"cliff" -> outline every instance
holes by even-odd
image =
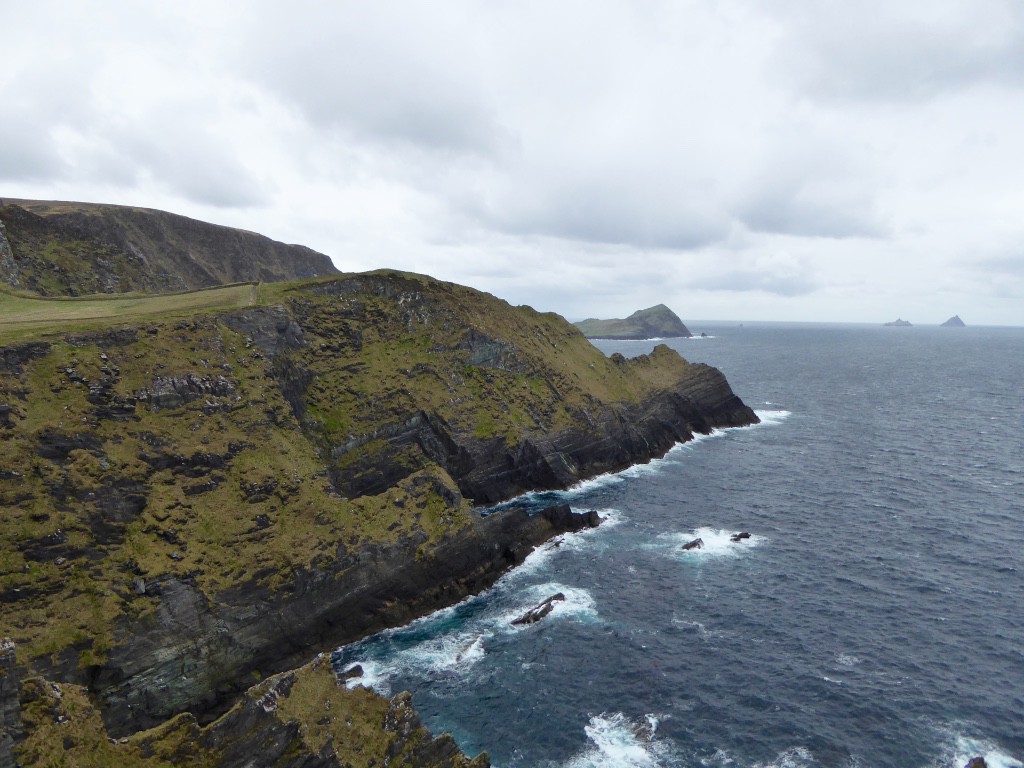
[[[556,507],[533,517],[518,507],[482,518],[474,509],[536,488],[556,488],[659,455],[696,432],[757,421],[716,369],[688,363],[664,345],[634,360],[605,356],[559,316],[511,306],[487,294],[415,275],[381,272],[281,285],[247,309],[210,309],[184,320],[167,313],[166,299],[154,299],[148,319],[100,328],[54,319],[13,343],[0,341],[0,441],[5,458],[0,495],[4,526],[0,539],[0,634],[15,641],[23,679],[21,704],[26,733],[14,749],[26,756],[53,735],[49,684],[71,692],[82,734],[105,734],[138,746],[140,759],[173,754],[175,764],[230,764],[219,744],[242,744],[249,730],[287,750],[301,738],[320,762],[281,762],[290,765],[371,764],[353,752],[359,741],[301,714],[338,694],[338,707],[356,706],[320,673],[308,694],[274,694],[293,703],[287,717],[255,709],[267,678],[278,680],[316,653],[410,619],[484,588],[555,532],[597,524],[595,518]],[[464,757],[443,757],[415,757],[399,765],[460,765]],[[188,752],[184,743],[210,744],[210,753]],[[327,739],[339,758],[324,757]],[[399,732],[419,732],[409,720]]]
[[[653,307],[635,312],[625,319],[589,319],[574,323],[587,338],[625,339],[639,339],[691,337],[691,333],[675,313],[662,303]]]
[[[6,199],[0,209],[0,283],[48,296],[105,293],[182,291],[242,281],[280,281],[338,273],[328,257],[303,246],[287,245],[254,233],[216,225],[157,210],[111,205]]]

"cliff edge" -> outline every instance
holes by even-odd
[[[301,733],[320,760],[292,765],[371,764],[352,757],[359,740],[321,727],[300,712],[334,694],[324,671],[303,696],[274,694],[292,702],[294,717],[265,719],[255,708],[267,679],[283,680],[312,655],[447,605],[485,587],[552,534],[597,524],[596,517],[557,506],[534,516],[517,507],[482,518],[476,509],[539,488],[556,488],[661,455],[674,444],[717,427],[751,424],[757,420],[713,367],[691,364],[663,345],[639,358],[606,357],[560,316],[513,307],[485,293],[416,275],[386,271],[281,285],[258,306],[179,318],[158,314],[130,325],[42,330],[0,345],[0,437],[5,457],[0,498],[5,524],[0,540],[0,635],[14,641],[23,680],[21,704],[26,731],[13,748],[27,754],[55,734],[46,684],[74,692],[75,716],[94,725],[81,730],[136,744],[161,742],[142,758],[176,754],[175,764],[204,763],[166,734],[236,724],[195,744],[235,743],[250,724],[262,734]],[[450,755],[395,764],[462,765],[466,758]],[[328,738],[338,759],[324,758]]]

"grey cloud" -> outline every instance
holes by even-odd
[[[320,15],[316,22],[276,3],[259,18],[241,52],[240,66],[253,81],[269,86],[283,102],[294,105],[314,124],[349,133],[363,141],[406,144],[429,151],[494,153],[510,138],[490,106],[475,66],[471,29],[462,29],[458,13],[446,13],[441,7],[405,6],[399,18],[394,7],[377,4],[350,5]]]
[[[899,102],[931,98],[945,91],[960,89],[979,83],[994,83],[1019,87],[1024,85],[1024,7],[1013,0],[945,0],[924,4],[902,4],[877,0],[867,3],[799,3],[779,4],[779,18],[787,22],[785,44],[779,48],[777,65],[815,98]]]
[[[58,177],[64,168],[64,164],[48,131],[37,124],[30,124],[18,115],[7,115],[0,123],[0,179],[7,181],[25,181],[48,180]]]
[[[727,271],[713,276],[696,279],[689,283],[690,287],[698,290],[740,292],[762,292],[785,297],[793,297],[812,293],[819,288],[817,282],[804,275],[768,272],[741,270]]]
[[[796,194],[762,198],[744,207],[740,213],[741,220],[753,231],[809,237],[842,238],[859,237],[881,237],[885,231],[872,213],[863,211],[854,206],[846,207],[815,199],[798,192]]]

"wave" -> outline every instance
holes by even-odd
[[[1024,768],[1024,764],[1003,750],[1000,746],[989,740],[972,732],[969,728],[962,726],[948,726],[940,729],[944,736],[945,746],[937,761],[929,765],[928,768],[963,768],[972,757],[983,756],[988,768]]]
[[[533,625],[513,626],[512,621],[553,595],[562,594],[565,600],[553,602],[552,611],[541,622],[545,624],[557,619],[570,618],[587,622],[593,622],[599,619],[595,601],[591,593],[586,589],[570,587],[558,583],[550,582],[531,586],[524,591],[515,608],[511,608],[498,616],[496,622],[497,627],[509,631],[520,631]]]
[[[584,729],[591,745],[581,753],[573,757],[565,764],[565,768],[658,768],[669,765],[672,755],[668,744],[657,739],[656,732],[659,720],[656,716],[648,714],[642,723],[633,722],[622,713],[604,713],[591,717]]]
[[[765,410],[755,410],[755,414],[760,420],[762,426],[768,426],[781,423],[793,414],[791,411],[779,409]],[[766,403],[768,406],[770,403]]]
[[[730,540],[738,531],[705,527],[699,527],[688,533],[664,534],[661,538],[668,541],[671,545],[673,555],[689,560],[698,560],[712,558],[737,557],[742,556],[750,550],[759,546],[768,540],[765,536],[752,534],[747,539],[737,542]],[[701,547],[687,550],[683,547],[696,539],[701,539],[703,543]]]
[[[806,768],[817,765],[811,752],[807,749],[803,747],[795,747],[787,750],[778,755],[771,763],[766,764],[758,763],[754,764],[753,768]]]
[[[692,450],[696,446],[704,441],[722,437],[733,431],[782,423],[792,412],[783,410],[763,410],[754,412],[762,423],[739,427],[714,428],[707,434],[693,433],[689,440],[677,442],[661,457],[653,458],[646,462],[639,462],[619,471],[602,473],[578,482],[565,489],[530,491],[490,507],[480,508],[480,512],[485,515],[514,506],[539,507],[546,504],[563,503],[605,487],[616,485],[628,479],[659,472],[667,465],[677,463],[682,451]]]

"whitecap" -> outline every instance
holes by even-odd
[[[656,739],[655,735],[658,719],[653,715],[647,715],[643,724],[634,723],[622,713],[602,714],[591,717],[584,730],[591,743],[588,748],[568,761],[565,768],[658,768],[667,764],[668,751],[666,745]]]
[[[356,666],[361,666],[363,672],[361,676],[348,678],[345,682],[345,686],[350,689],[361,687],[369,688],[381,695],[390,695],[390,689],[388,683],[388,679],[393,670],[387,669],[374,662],[368,661],[360,661],[346,665],[345,672]]]
[[[532,585],[522,591],[518,598],[516,607],[504,612],[495,619],[494,624],[511,631],[520,631],[533,625],[513,625],[512,622],[537,605],[556,594],[562,594],[564,599],[560,601],[553,601],[552,610],[541,622],[549,624],[552,620],[565,619],[589,622],[597,621],[599,617],[595,602],[590,592],[585,589],[567,586],[554,582],[540,584]]]
[[[841,653],[836,657],[835,662],[843,666],[850,667],[855,666],[861,663],[861,660],[856,656],[849,654]]]
[[[761,425],[766,426],[778,424],[786,420],[791,415],[792,411],[781,410],[755,410],[755,415],[761,420]]]
[[[982,756],[989,768],[1024,768],[1024,763],[1017,760],[992,741],[976,735],[968,735],[962,732],[957,732],[952,729],[945,729],[949,739],[949,743],[938,761],[931,768],[963,768],[972,757]]]
[[[781,753],[769,764],[756,763],[753,768],[809,768],[816,765],[814,758],[810,751],[803,747],[793,747]]]
[[[700,559],[741,556],[751,549],[755,548],[767,540],[764,536],[753,534],[748,538],[735,543],[730,539],[738,532],[734,530],[716,529],[708,527],[700,527],[688,533],[679,533],[665,535],[673,545],[674,554],[689,559]],[[699,538],[703,543],[701,547],[686,550],[682,547]]]

